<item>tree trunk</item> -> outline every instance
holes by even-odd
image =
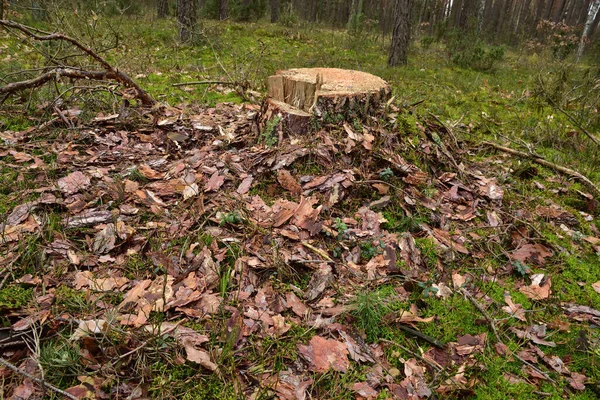
[[[271,21],[272,23],[276,23],[278,22],[280,17],[280,13],[281,1],[279,0],[270,0]]]
[[[219,17],[221,21],[226,20],[228,17],[228,0],[219,0]]]
[[[163,19],[161,18],[166,18],[168,15],[168,0],[156,0],[157,13],[157,17]]]
[[[486,0],[479,0],[478,8],[477,13],[477,31],[481,33],[483,26],[483,22],[486,4]]]
[[[595,0],[591,5],[588,11],[587,17],[584,28],[581,38],[576,57],[576,62],[578,62],[583,54],[584,49],[585,47],[585,43],[597,13],[600,7],[600,0]]]
[[[412,0],[396,0],[395,9],[395,19],[392,38],[392,42],[389,55],[388,64],[390,66],[407,65],[407,56],[410,38],[411,24],[411,12]]]
[[[177,5],[177,9],[178,31],[180,41],[184,43],[192,40],[194,35],[195,28],[197,23],[196,0],[178,0]]]

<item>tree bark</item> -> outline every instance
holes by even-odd
[[[194,35],[195,28],[197,23],[196,0],[178,0],[177,5],[177,10],[178,32],[179,37],[180,41],[184,43],[192,40]]]
[[[0,20],[3,19],[4,19],[4,0],[0,0]]]
[[[166,18],[168,15],[168,0],[156,0],[157,12],[157,17],[163,19],[161,18]]]
[[[272,23],[276,23],[278,22],[280,17],[280,13],[281,1],[279,0],[270,0],[270,14],[271,12],[270,18]]]
[[[600,0],[595,0],[591,5],[588,12],[584,28],[579,45],[576,57],[576,62],[578,62],[582,56],[585,46],[585,42],[588,36],[592,26],[597,13],[598,13],[600,6]]]
[[[221,21],[226,20],[228,17],[228,0],[219,0],[219,17]]]
[[[395,9],[395,19],[393,31],[392,40],[388,61],[388,65],[390,66],[407,65],[407,56],[410,39],[411,25],[411,12],[412,0],[396,0]]]

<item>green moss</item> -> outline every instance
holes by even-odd
[[[423,257],[429,268],[434,269],[437,267],[438,258],[438,254],[437,247],[434,241],[430,238],[418,238],[414,240],[418,249],[419,248]]]
[[[468,334],[474,335],[489,331],[487,325],[483,324],[476,324],[475,321],[481,318],[481,314],[473,306],[469,301],[458,296],[452,296],[449,300],[444,300],[434,297],[429,297],[422,300],[426,302],[426,306],[422,311],[422,317],[435,317],[435,322],[419,324],[419,329],[436,339],[443,342],[456,341],[456,337]]]
[[[9,309],[20,308],[28,304],[33,298],[33,288],[24,288],[22,285],[12,284],[0,290],[0,309]]]
[[[600,281],[600,256],[596,254],[580,254],[582,255],[562,256],[560,262],[551,269],[552,285],[553,295],[557,300],[589,306],[596,309],[600,309],[600,295],[593,289],[592,284]]]
[[[86,294],[82,291],[78,291],[69,287],[65,285],[62,285],[57,288],[55,293],[56,297],[55,304],[61,307],[65,310],[70,313],[76,314],[84,312],[89,311],[92,305],[87,298]]]

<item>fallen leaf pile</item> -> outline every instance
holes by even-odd
[[[219,374],[233,361],[240,397],[252,398],[265,391],[284,399],[326,398],[315,386],[324,373],[347,374],[360,367],[364,379],[350,382],[348,388],[359,399],[375,399],[383,392],[391,398],[420,399],[473,392],[480,383],[474,371],[484,367],[479,356],[496,343],[490,334],[464,335],[436,348],[416,334],[427,324],[445,324],[419,303],[411,304],[411,294],[422,292],[443,301],[461,296],[461,290],[470,291],[485,308],[493,303],[469,275],[452,272],[453,266],[470,266],[490,256],[490,244],[504,245],[504,270],[475,270],[489,281],[523,270],[513,289],[543,308],[559,288],[553,287],[550,272],[540,272],[561,251],[540,239],[529,226],[537,217],[576,230],[573,215],[554,207],[536,209],[533,215],[505,204],[506,189],[485,163],[469,162],[466,147],[430,141],[431,133],[445,130],[434,123],[418,124],[424,135],[408,138],[399,131],[393,114],[384,126],[374,118],[359,130],[352,125],[326,126],[307,136],[290,137],[284,132],[273,133],[281,139],[276,147],[265,147],[256,122],[257,106],[224,104],[198,111],[164,108],[159,116],[146,113],[133,129],[115,116],[100,116],[84,127],[52,141],[34,141],[38,132],[5,132],[3,138],[13,144],[0,149],[3,166],[14,168],[18,181],[33,180],[32,188],[11,195],[16,204],[2,220],[2,280],[31,289],[35,302],[1,311],[11,334],[36,331],[48,336],[67,331],[70,342],[77,343],[89,374],[79,376],[80,383],[67,390],[77,398],[143,398],[148,395],[147,378],[133,366],[140,355],[150,353],[160,338],[171,341],[169,362],[197,364],[204,374]],[[563,359],[545,355],[537,346],[560,347],[520,302],[506,294],[497,315],[516,324],[506,335],[527,344],[520,357],[567,380],[574,391],[585,389],[585,371],[571,372]],[[364,290],[391,285],[398,299],[408,306],[383,317],[377,324],[403,327],[416,355],[404,358],[390,341],[368,342],[364,332],[352,325],[358,311],[355,297]],[[36,376],[24,341],[0,347],[3,356]],[[600,322],[600,311],[579,304],[563,305],[565,318],[584,324]],[[524,363],[524,376],[506,375],[508,381],[526,381],[535,386],[547,378]],[[13,398],[33,398],[42,392],[27,378],[12,391]],[[275,365],[268,357],[273,341],[296,340]],[[250,348],[267,354],[265,364],[260,366],[245,357]],[[81,308],[65,307],[65,291],[88,306]],[[52,166],[35,155],[40,148],[56,159]],[[390,213],[413,224],[396,229]],[[23,263],[32,263],[27,275],[10,272]],[[435,249],[434,259],[418,245],[425,240]],[[28,259],[24,249],[35,248],[37,259]],[[496,346],[496,350],[515,360],[508,349]],[[590,239],[578,245],[598,246]]]

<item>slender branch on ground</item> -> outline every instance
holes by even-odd
[[[593,142],[600,147],[600,140],[590,132],[578,121],[572,115],[567,112],[553,99],[549,96],[547,91],[544,85],[542,78],[538,74],[538,81],[544,93],[546,101],[553,107],[564,115],[582,132]]]
[[[305,247],[311,250],[319,255],[323,258],[328,262],[334,262],[326,252],[316,247],[305,241],[302,241],[301,244]]]
[[[438,348],[443,348],[445,344],[435,338],[434,338],[419,331],[408,327],[403,325],[398,325],[399,329],[400,329],[414,336],[426,341],[427,342]]]
[[[9,20],[0,20],[0,26],[15,29],[20,31],[26,35],[38,41],[66,41],[82,51],[91,58],[101,65],[105,70],[105,76],[115,80],[120,83],[129,88],[133,88],[136,92],[137,96],[143,104],[149,106],[155,103],[154,99],[126,74],[114,67],[89,47],[85,46],[77,40],[61,33],[51,33],[43,32],[31,27]],[[14,84],[9,84],[0,88],[0,94],[7,93],[12,93],[28,86],[17,85],[23,82],[16,82],[17,86],[10,86]],[[5,90],[7,87],[11,87],[12,91]],[[94,79],[91,76],[87,79]],[[50,79],[47,79],[43,82],[46,82]]]
[[[508,352],[514,357],[534,370],[543,376],[548,380],[554,383],[557,383],[550,376],[528,361],[524,359],[505,345],[501,339],[494,321],[484,308],[479,303],[466,289],[462,288],[461,293],[479,310],[486,320],[492,331],[498,343],[499,343],[505,346]]]
[[[87,71],[69,68],[55,68],[40,75],[35,78],[29,80],[10,83],[4,86],[0,87],[0,94],[8,94],[27,89],[38,87],[43,85],[49,81],[63,77],[75,79],[82,79],[103,80],[114,79],[115,75],[107,71]]]
[[[76,400],[79,398],[69,393],[50,384],[45,381],[30,374],[2,358],[0,358],[0,364],[11,370],[16,373],[21,375],[26,378],[31,380],[40,385],[65,397],[69,399]]]
[[[441,366],[433,361],[427,359],[417,353],[402,345],[393,341],[392,341],[385,339],[381,339],[380,337],[379,341],[390,345],[395,346],[410,354],[414,357],[424,362],[438,372],[440,372],[444,369]]]
[[[595,192],[596,196],[600,196],[600,188],[594,184],[591,180],[580,173],[574,170],[551,162],[544,159],[537,155],[523,152],[516,150],[491,142],[484,141],[483,144],[484,144],[506,153],[529,159],[538,164],[546,166],[553,169],[558,172],[571,177],[579,181],[590,189]]]
[[[191,82],[185,82],[172,84],[172,86],[177,87],[185,86],[202,85],[209,85],[218,84],[231,86],[235,86],[238,84],[234,82],[213,81],[193,81]]]

